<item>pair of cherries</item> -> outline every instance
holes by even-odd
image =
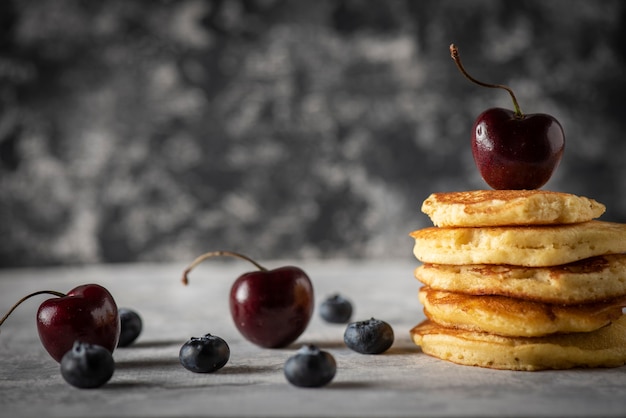
[[[260,346],[270,348],[284,347],[297,339],[306,328],[313,313],[313,288],[309,278],[301,269],[291,266],[268,270],[247,257],[240,254],[222,251],[205,254],[194,261],[184,272],[184,282],[187,283],[187,274],[198,264],[210,257],[227,255],[245,259],[253,263],[259,270],[243,274],[233,284],[230,295],[230,306],[233,319],[240,332],[250,341]],[[112,353],[116,347],[130,344],[129,336],[121,331],[126,330],[137,335],[141,327],[140,318],[131,311],[119,310],[113,297],[108,290],[97,284],[86,284],[74,288],[66,294],[55,291],[45,290],[32,293],[19,300],[0,321],[0,326],[21,303],[32,297],[43,294],[56,296],[43,302],[37,310],[37,328],[42,345],[56,362],[61,362],[64,355],[73,349],[77,341],[102,347]],[[126,326],[122,328],[122,321],[128,319]]]
[[[314,300],[313,287],[309,278],[300,268],[289,266],[268,270],[253,260],[241,254],[225,251],[205,253],[192,262],[183,272],[183,283],[188,284],[188,274],[199,264],[209,258],[217,256],[230,256],[247,260],[256,266],[258,270],[242,274],[232,285],[230,293],[230,309],[235,325],[244,337],[261,347],[272,348],[284,347],[295,341],[306,329],[314,310]],[[76,342],[99,346],[112,353],[116,347],[130,344],[141,331],[141,320],[135,312],[123,309],[119,311],[113,296],[103,287],[96,284],[88,284],[74,288],[66,294],[53,291],[39,291],[22,298],[0,321],[0,326],[17,306],[29,298],[41,294],[50,294],[57,297],[43,301],[37,312],[37,326],[40,339],[44,347],[56,361],[61,362],[65,353],[77,351]],[[329,322],[347,321],[351,314],[350,302],[338,296],[330,298],[321,305],[321,316]]]
[[[61,364],[61,375],[69,384],[81,388],[95,388],[103,385],[112,377],[115,366],[112,353],[116,347],[130,345],[141,332],[142,325],[140,316],[132,310],[118,308],[111,292],[97,284],[87,284],[76,287],[65,294],[55,291],[45,290],[32,293],[19,300],[0,321],[0,326],[19,305],[29,298],[44,294],[56,296],[45,301],[39,306],[36,317],[38,333],[42,344],[51,357]],[[260,270],[241,275],[232,286],[230,300],[231,313],[238,329],[247,339],[258,345],[271,348],[284,347],[298,338],[308,325],[313,311],[313,289],[309,278],[300,268],[289,266],[269,271],[252,260],[240,254],[220,251],[205,254],[197,259],[184,272],[184,283],[188,283],[187,274],[198,264],[207,258],[220,255],[236,256],[252,262]],[[222,367],[228,359],[228,346],[223,340],[209,335],[199,339],[192,339],[181,348],[180,358],[182,365],[191,370],[200,372],[213,371]]]

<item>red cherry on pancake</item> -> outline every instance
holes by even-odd
[[[460,60],[457,48],[452,44],[450,48],[451,56],[464,76],[473,82],[484,87],[505,89],[509,93],[513,101],[515,111],[499,108],[492,108],[480,113],[473,126],[471,140],[473,157],[483,179],[494,189],[538,189],[548,182],[560,162],[564,151],[565,137],[562,126],[553,116],[541,113],[531,114],[522,114],[512,89],[505,86],[480,82],[469,75],[465,70]]]

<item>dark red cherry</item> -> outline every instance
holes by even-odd
[[[36,292],[26,296],[16,303],[12,308],[0,321],[0,326],[17,306],[30,297],[41,294],[50,294],[57,297],[48,299],[41,304],[37,312],[37,328],[42,345],[56,361],[60,362],[66,352],[70,351],[76,341],[103,347],[112,353],[117,346],[120,333],[120,320],[116,303],[109,291],[100,285],[94,284],[86,284],[72,289],[66,294],[48,290]]]
[[[306,329],[313,313],[314,307],[314,296],[313,287],[309,278],[305,272],[298,267],[286,266],[268,270],[246,256],[236,253],[225,251],[208,252],[197,258],[185,271],[183,275],[183,283],[188,283],[187,275],[193,268],[207,258],[218,256],[232,256],[244,259],[255,265],[260,270],[244,273],[236,279],[231,288],[229,300],[231,316],[237,328],[242,335],[251,342],[264,348],[277,348],[284,347],[295,341]]]
[[[472,151],[475,162],[484,180],[494,189],[538,189],[548,182],[559,163],[564,151],[565,136],[560,123],[552,116],[545,114],[527,114],[519,117],[511,110],[499,108],[491,108],[479,115],[474,124],[472,134]]]
[[[565,145],[565,136],[561,124],[552,116],[540,113],[534,114],[522,114],[512,89],[502,85],[484,83],[473,78],[463,68],[457,49],[454,44],[450,46],[451,56],[464,76],[473,82],[484,87],[505,89],[513,100],[515,111],[499,108],[492,108],[485,111],[478,116],[473,126],[471,140],[473,157],[483,179],[494,189],[538,189],[548,182],[561,160]]]

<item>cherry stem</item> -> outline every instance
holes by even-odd
[[[462,64],[457,47],[452,43],[449,48],[450,50],[451,56],[460,72],[468,79],[472,82],[481,86],[489,88],[498,88],[506,90],[510,95],[512,99],[515,110],[515,114],[517,118],[523,118],[523,113],[522,113],[516,98],[512,90],[508,87],[504,85],[496,84],[491,84],[482,82],[477,80],[467,73]]]
[[[66,294],[59,292],[47,290],[38,291],[25,296],[18,301],[13,306],[0,320],[0,327],[5,321],[19,305],[31,297],[36,296],[42,294],[48,294],[53,295],[59,297],[65,297]]]
[[[267,271],[267,269],[255,261],[248,257],[239,253],[228,251],[214,251],[212,252],[208,252],[196,258],[184,271],[182,277],[182,281],[184,285],[188,285],[189,281],[188,279],[188,275],[194,268],[205,260],[209,258],[220,256],[227,256],[239,258],[247,261],[251,263],[255,266],[262,271]]]

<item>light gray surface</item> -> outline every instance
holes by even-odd
[[[409,260],[383,262],[339,261],[294,263],[306,270],[314,283],[318,305],[325,296],[338,291],[352,299],[356,309],[354,319],[374,317],[388,321],[395,330],[396,342],[385,355],[371,356],[360,355],[344,347],[342,340],[344,326],[323,324],[316,313],[308,329],[298,342],[288,349],[272,350],[258,348],[241,338],[229,317],[227,298],[230,285],[238,275],[251,268],[243,262],[208,261],[191,274],[191,285],[185,288],[179,281],[184,265],[124,265],[69,268],[9,270],[0,271],[0,309],[3,313],[23,295],[44,288],[66,292],[77,285],[94,282],[104,285],[112,292],[120,306],[135,308],[144,318],[144,331],[134,347],[115,350],[116,372],[107,386],[93,390],[80,390],[67,385],[60,376],[58,364],[47,355],[38,340],[34,319],[36,310],[46,296],[33,298],[18,308],[2,327],[0,338],[0,417],[38,416],[89,417],[112,416],[356,416],[360,417],[383,416],[624,416],[626,412],[626,368],[535,372],[508,372],[454,365],[425,356],[410,342],[408,330],[423,318],[417,296],[418,284],[411,274],[416,263]],[[281,369],[285,360],[304,342],[317,344],[334,355],[338,364],[337,376],[329,386],[317,389],[301,389],[288,385]],[[224,337],[231,347],[231,360],[220,372],[205,375],[188,372],[179,365],[177,357],[180,346],[187,338],[209,332]],[[286,263],[277,262],[261,262],[271,269]]]

